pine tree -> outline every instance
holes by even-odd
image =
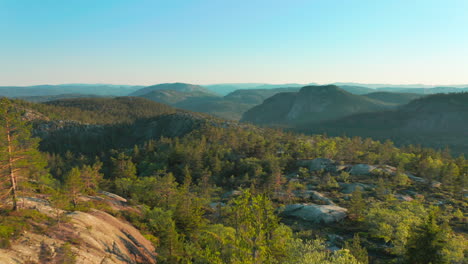
[[[38,145],[38,140],[31,137],[31,126],[26,123],[21,117],[21,113],[16,109],[8,99],[4,98],[0,100],[0,186],[2,190],[0,198],[4,199],[8,197],[11,199],[13,210],[18,210],[18,202],[19,192],[25,185],[30,177],[36,172],[44,171],[45,163],[42,156],[37,149]],[[33,179],[38,183],[37,179]]]
[[[81,177],[81,173],[80,169],[75,167],[67,174],[65,181],[65,188],[74,206],[76,206],[78,201],[78,198],[80,194],[84,189],[84,185]]]
[[[91,166],[87,165],[83,166],[81,170],[81,174],[80,176],[83,183],[84,191],[85,192],[89,194],[94,195],[98,189],[98,187],[99,183],[102,178],[103,177],[101,173],[99,172],[102,166],[102,162],[97,162]]]
[[[113,179],[122,178],[127,178],[134,179],[138,176],[136,176],[137,170],[135,165],[132,161],[130,157],[129,157],[123,153],[119,153],[116,157],[112,157],[111,160],[112,168],[111,172],[111,176]]]
[[[362,219],[364,209],[366,205],[364,198],[363,199],[361,188],[356,188],[356,189],[352,194],[352,196],[350,200],[350,209],[349,207],[350,216],[352,216],[358,221]]]
[[[446,263],[443,258],[443,253],[445,245],[448,241],[444,241],[444,233],[448,230],[443,230],[437,223],[437,219],[435,209],[429,213],[426,221],[412,231],[412,235],[408,242],[406,255],[408,263],[417,264],[433,264]]]
[[[368,264],[369,262],[367,249],[361,245],[361,241],[359,236],[360,235],[356,233],[353,238],[351,242],[345,242],[345,244],[344,248],[349,250],[354,257],[361,263],[364,264]]]

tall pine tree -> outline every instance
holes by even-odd
[[[31,126],[26,123],[22,118],[21,112],[5,97],[0,100],[0,181],[1,191],[0,198],[5,201],[10,197],[13,210],[18,210],[18,206],[19,191],[24,189],[30,179],[31,181],[39,184],[38,178],[32,179],[32,176],[37,176],[40,172],[44,172],[45,163],[43,158],[37,149],[39,140],[31,137]]]

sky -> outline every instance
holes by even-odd
[[[468,0],[202,0],[0,0],[0,85],[20,85],[78,83],[98,83],[147,85],[169,82],[184,82],[200,84],[254,82],[263,83],[321,83],[344,82],[408,84],[468,84]]]

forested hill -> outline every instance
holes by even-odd
[[[141,118],[147,118],[165,114],[178,112],[178,110],[169,106],[139,97],[117,97],[115,98],[80,98],[59,100],[38,104],[17,100],[15,102],[25,108],[32,118],[41,116],[49,120],[74,121],[89,124],[102,124],[129,123]]]
[[[354,113],[367,112],[381,110],[389,107],[385,103],[362,96],[349,93],[338,87],[333,85],[325,86],[309,86],[303,87],[298,93],[284,93],[278,94],[264,101],[263,104],[257,106],[244,113],[242,121],[265,125],[280,124],[292,125],[310,122],[317,122],[329,119],[334,119]]]
[[[453,157],[449,151],[439,151],[412,146],[397,149],[390,140],[384,143],[362,138],[332,137],[320,135],[299,135],[222,120],[157,104],[152,113],[142,112],[138,104],[148,100],[131,98],[66,100],[47,104],[37,104],[1,99],[0,104],[0,168],[5,168],[10,161],[21,173],[12,175],[6,170],[0,170],[3,179],[15,178],[16,188],[6,181],[0,190],[5,197],[0,204],[0,244],[2,256],[12,263],[15,258],[48,263],[57,256],[65,263],[104,263],[111,258],[133,263],[148,263],[155,254],[158,263],[226,263],[231,264],[286,263],[309,264],[428,263],[427,259],[441,263],[462,263],[466,258],[467,243],[465,187],[468,183],[468,163],[463,156]],[[112,222],[107,236],[99,231],[108,227],[93,220]],[[58,117],[65,109],[72,109],[73,115]],[[27,120],[38,121],[32,131]],[[24,249],[24,245],[30,245],[39,250]],[[41,136],[38,140],[31,138],[31,134]],[[139,232],[125,224],[130,222]],[[88,115],[95,110],[101,115]],[[58,127],[46,126],[54,122]]]
[[[139,97],[118,97],[114,98],[88,98],[66,99],[37,104],[27,102],[19,100],[14,101],[20,108],[25,110],[25,117],[34,124],[34,133],[42,138],[41,147],[50,151],[63,153],[69,150],[82,153],[93,153],[114,148],[132,147],[136,144],[142,144],[146,141],[163,137],[177,137],[182,136],[206,125],[227,126],[241,126],[236,123],[219,119],[209,115],[178,109],[159,103]]]
[[[388,139],[392,140],[400,145],[419,144],[429,147],[442,148],[448,146],[457,153],[468,153],[468,141],[464,140],[468,135],[468,93],[454,93],[452,94],[440,94],[430,95],[413,101],[394,110],[372,113],[358,114],[349,116],[336,120],[326,121],[319,124],[308,124],[299,126],[296,131],[308,133],[327,133],[331,135],[343,135],[369,137],[382,140]]]

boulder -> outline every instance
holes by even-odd
[[[350,174],[353,175],[372,175],[372,171],[376,170],[377,168],[377,166],[366,164],[358,164],[351,167]]]
[[[426,179],[419,177],[413,175],[409,173],[407,173],[408,178],[415,182],[420,183],[427,183],[428,181]],[[441,186],[441,182],[436,181],[432,181],[431,183],[431,187],[434,188],[440,188]]]
[[[309,171],[318,171],[322,170],[329,171],[334,170],[335,165],[334,167],[335,162],[333,160],[324,158],[318,158],[314,159],[310,159],[300,160],[296,163],[300,166],[308,167]]]
[[[347,209],[340,207],[336,205],[327,205],[305,204],[292,204],[284,207],[280,214],[284,217],[288,217],[297,218],[311,223],[320,224],[328,224],[338,222],[344,219],[347,215]]]
[[[305,190],[303,191],[295,191],[294,193],[296,197],[304,199],[311,199],[317,201],[321,201],[329,205],[334,205],[333,201],[328,198],[321,193],[316,191],[310,190]]]
[[[344,194],[350,194],[354,192],[358,189],[359,189],[362,191],[367,190],[371,190],[375,188],[375,186],[367,184],[359,183],[339,183],[339,184],[342,189],[341,193],[342,192]]]

